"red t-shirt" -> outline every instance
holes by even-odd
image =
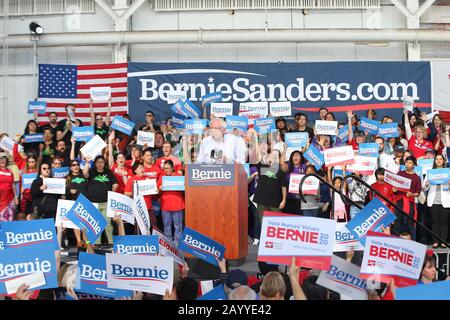
[[[134,176],[130,176],[125,186],[124,191],[124,192],[129,193],[133,193],[133,187],[134,181],[138,181],[145,180],[148,178],[144,176],[141,177],[136,175],[132,175]],[[152,208],[152,195],[145,195],[144,198],[148,210],[151,210]]]
[[[397,175],[410,179],[411,181],[410,192],[413,193],[420,193],[421,191],[421,180],[417,174],[416,173],[410,174],[409,174],[405,171],[401,171],[397,173],[399,174]],[[406,192],[399,191],[396,193],[400,196],[406,195]],[[413,196],[412,199],[414,198]]]
[[[429,141],[425,140],[421,143],[418,142],[416,138],[413,135],[408,141],[408,148],[412,153],[415,158],[421,158],[425,156],[425,153],[427,149],[432,149],[434,150],[432,143]]]
[[[347,144],[352,146],[353,150],[359,150],[359,145],[360,144],[356,143],[356,139],[351,139],[353,140],[349,140],[347,143]]]
[[[170,160],[174,163],[174,172],[180,172],[182,169],[182,164],[180,160],[176,157],[172,155],[167,157],[164,156],[160,158],[157,159],[155,165],[162,170],[163,170],[163,168],[165,161]]]
[[[118,182],[118,187],[116,191],[118,193],[119,193],[123,194],[125,189],[125,182],[124,178],[126,177],[128,178],[132,176],[133,175],[132,170],[126,167],[123,169],[119,169],[116,163],[111,168],[111,170],[114,174]]]
[[[0,210],[4,208],[12,201],[14,197],[13,188],[13,175],[11,171],[9,169],[5,168],[6,169],[0,169]]]
[[[161,198],[161,210],[164,211],[179,211],[185,209],[184,196],[182,191],[163,191],[162,190],[160,200]],[[158,180],[158,189],[161,189],[162,181],[162,177],[168,174],[165,173],[161,174]],[[180,174],[174,173],[173,172],[172,176],[181,176]]]
[[[381,183],[377,181],[371,185],[372,188],[377,191],[383,195],[391,201],[394,202],[394,198],[393,187],[389,184],[385,182]],[[388,207],[390,208],[390,204],[374,193],[372,194],[372,192],[370,195],[371,199],[374,197],[378,198],[384,204]]]
[[[128,160],[126,160],[125,165],[127,168],[132,169],[132,167],[134,164],[134,160],[132,159]],[[141,162],[140,158],[136,160],[139,162]]]

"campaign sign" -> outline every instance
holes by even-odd
[[[149,235],[151,231],[149,231],[151,226],[147,208],[145,200],[142,194],[137,195],[139,196],[135,196],[134,208],[134,212],[136,220],[138,224],[140,231],[142,235]]]
[[[365,156],[355,156],[355,163],[351,164],[346,167],[346,171],[354,173],[359,173],[366,176],[369,176],[373,174],[377,167],[377,162],[378,158],[377,157]]]
[[[206,236],[196,231],[186,227],[180,237],[179,242],[179,249],[185,252],[193,255],[213,265],[218,266],[218,264],[215,258],[217,257],[220,260],[224,257],[225,247],[221,244]]]
[[[304,156],[309,162],[315,166],[316,170],[319,170],[325,163],[324,157],[320,151],[316,149],[313,145],[310,145],[308,149],[305,151]]]
[[[124,118],[118,115],[116,115],[111,125],[111,128],[115,130],[117,130],[129,136],[130,136],[132,132],[134,127],[135,127],[135,123]]]
[[[422,172],[423,174],[427,174],[427,171],[431,169],[433,169],[434,158],[428,159],[422,158],[417,160],[417,165],[421,167],[422,167]]]
[[[158,236],[159,246],[159,251],[160,255],[164,256],[171,257],[175,260],[174,261],[180,265],[184,265],[185,264],[184,255],[183,253],[173,241],[167,237],[160,231],[156,228],[153,228],[152,232],[154,233],[152,234]]]
[[[47,186],[47,187],[43,192],[43,193],[56,194],[60,194],[64,195],[66,191],[66,182],[65,178],[43,178],[43,184]]]
[[[414,103],[414,98],[410,96],[403,96],[403,107],[404,109],[412,112],[413,111]]]
[[[184,120],[184,129],[186,130],[186,134],[203,134],[206,128],[207,124],[207,120],[205,119],[188,119]]]
[[[267,118],[263,118],[255,119],[254,124],[254,128],[257,132],[259,134],[269,133],[275,131],[276,131],[275,123],[275,119],[273,117],[269,117]]]
[[[394,138],[399,137],[398,126],[398,124],[396,123],[388,123],[384,124],[380,124],[378,127],[378,131],[377,135],[385,139],[390,138]]]
[[[13,149],[15,144],[16,144],[12,139],[5,135],[0,141],[0,148],[9,153],[9,154],[13,154]]]
[[[370,232],[367,236],[363,258],[361,266],[360,277],[378,282],[389,283],[391,279],[394,279],[395,285],[399,287],[411,286],[417,284],[417,281],[420,276],[427,248],[426,245],[421,244],[414,241],[404,239],[393,236],[389,236],[383,233]]]
[[[374,120],[364,117],[362,117],[360,121],[360,130],[363,131],[367,131],[371,134],[374,135],[378,134],[378,128],[381,123],[378,121]]]
[[[76,284],[77,282],[76,292],[79,292],[115,298],[128,297],[132,297],[133,293],[131,290],[119,290],[107,287],[106,259],[105,255],[95,254],[89,254],[85,252],[80,252],[79,251]]]
[[[90,90],[90,96],[94,102],[105,102],[109,100],[111,96],[111,87],[105,87],[91,87]]]
[[[305,195],[316,195],[318,192],[320,182],[317,178],[313,177],[307,177],[303,183],[302,188],[302,193]],[[304,176],[304,174],[297,174],[291,173],[290,176],[288,193],[294,193],[299,194],[299,185],[301,180]]]
[[[346,227],[346,223],[339,223],[339,221],[336,225],[335,236],[335,240],[334,245],[333,252],[345,252],[352,249],[355,251],[364,250],[364,248],[358,240]],[[334,195],[337,196],[339,195]]]
[[[188,186],[233,186],[235,181],[235,170],[233,164],[192,164],[188,166],[187,176],[188,180]]]
[[[37,173],[30,173],[26,174],[22,174],[22,186],[24,190],[32,188],[31,187],[31,185],[33,181],[37,178]]]
[[[157,185],[156,179],[145,179],[147,180],[142,180],[136,181],[136,182],[138,189],[138,194],[141,195],[149,195],[158,194]]]
[[[79,227],[72,222],[72,221],[67,218],[67,214],[70,210],[75,202],[76,201],[70,200],[68,200],[58,199],[57,212],[56,211],[55,226],[58,227],[62,227],[72,229],[79,229]]]
[[[330,267],[328,271],[322,270],[316,282],[316,284],[334,291],[349,297],[353,300],[367,300],[368,298],[366,281],[360,278],[360,268],[353,264],[343,259],[333,255]]]
[[[291,133],[285,133],[285,142],[288,148],[298,148],[300,149],[306,146],[308,141],[309,141],[309,134],[306,132],[293,132]]]
[[[40,286],[32,289],[42,289],[57,288],[58,286],[54,244],[43,243],[38,245],[29,246],[0,250],[0,294],[7,294],[6,286],[8,281],[16,280],[18,278],[36,273],[43,272],[45,277],[45,285]]]
[[[24,142],[27,143],[33,143],[44,142],[43,133],[39,133],[35,134],[25,134],[24,137]]]
[[[185,100],[187,97],[187,92],[185,91],[171,91],[167,93],[167,103],[170,104],[176,103],[177,101],[181,100]]]
[[[185,189],[185,177],[183,176],[163,176],[162,179],[162,191],[184,191]]]
[[[188,117],[188,115],[184,108],[184,104],[183,100],[178,99],[173,105],[172,104],[171,110],[173,113],[179,116],[186,118]]]
[[[232,116],[233,114],[233,103],[211,103],[211,114],[215,116],[215,117],[219,117],[222,118],[228,116]]]
[[[154,147],[155,133],[151,132],[142,131],[138,131],[136,144],[139,145],[145,146],[146,145],[149,147]]]
[[[385,176],[385,182],[391,185],[399,190],[404,191],[406,192],[410,190],[411,184],[411,179],[406,178],[392,173],[386,170],[385,173],[384,178]]]
[[[76,201],[70,210],[67,214],[67,218],[70,220],[81,229],[85,230],[87,238],[91,243],[95,243],[100,236],[102,232],[106,228],[107,222],[100,211],[81,193],[76,200]]]
[[[129,223],[134,225],[134,215],[133,208],[134,200],[131,198],[122,194],[110,191],[108,191],[107,198],[107,217],[113,217],[120,216],[123,220]]]
[[[227,130],[231,130],[229,131],[236,129],[246,132],[248,127],[248,123],[249,119],[247,117],[241,116],[226,116],[226,120]]]
[[[341,146],[343,147],[331,148],[324,150],[324,157],[325,165],[328,166],[340,166],[349,164],[353,164],[355,161],[355,157],[354,152],[352,146]]]
[[[185,118],[186,117],[178,115],[174,114],[171,119],[171,124],[174,128],[178,129],[182,129],[184,128],[184,124]]]
[[[269,105],[270,111],[270,115],[274,117],[287,116],[291,116],[292,113],[291,108],[291,102],[289,101],[281,101],[277,102],[270,102]]]
[[[203,104],[206,106],[208,106],[216,102],[221,102],[222,100],[222,93],[220,92],[214,92],[205,95],[201,97],[202,104]]]
[[[54,249],[52,250],[60,250],[54,225],[54,221],[51,217],[50,219],[44,219],[25,221],[21,221],[1,222],[1,228],[0,237],[3,242],[4,249],[14,249],[22,247],[34,246],[42,244],[52,244]]]
[[[293,256],[297,256],[296,263],[298,265],[307,268],[323,270],[329,270],[331,262],[334,242],[334,235],[336,227],[336,221],[328,219],[301,216],[265,211],[263,217],[262,228],[257,261],[262,261],[270,263],[290,265]]]
[[[58,168],[53,168],[52,171],[52,177],[57,178],[66,178],[69,174],[69,167],[62,167]]]
[[[106,143],[100,136],[96,135],[86,143],[80,150],[81,153],[87,158],[94,159],[97,155],[101,153],[102,150],[106,147]]]
[[[450,169],[448,168],[443,168],[439,169],[432,169],[427,171],[427,178],[430,184],[433,185],[437,185],[448,184],[448,183],[450,179]]]
[[[227,300],[226,294],[225,293],[224,286],[225,285],[221,284],[208,292],[205,294],[197,298],[196,300]]]
[[[87,142],[95,136],[94,127],[92,126],[84,126],[82,127],[73,127],[72,130],[72,135],[75,139],[76,141],[80,141]]]
[[[316,120],[315,123],[315,128],[316,134],[321,135],[325,135],[336,136],[337,134],[337,129],[338,123],[339,122],[335,121]]]
[[[361,156],[374,157],[378,157],[379,155],[379,147],[378,143],[360,143],[359,146],[358,154]]]
[[[338,130],[338,137],[341,141],[342,143],[346,143],[348,141],[349,133],[348,129],[348,125],[346,125],[344,126]]]
[[[142,255],[158,255],[159,249],[158,237],[154,235],[129,235],[125,236],[114,236],[113,239],[114,248],[113,246],[114,253],[119,254]]]
[[[425,285],[423,284],[401,288],[396,288],[396,300],[450,300],[450,281],[437,281]]]
[[[346,228],[354,235],[354,237],[360,241],[362,245],[365,245],[366,238],[367,232],[371,231],[378,232],[382,232],[382,227],[386,228],[396,220],[396,216],[377,198],[373,198],[359,213],[346,224]]]
[[[249,112],[256,113],[263,117],[267,116],[268,114],[268,102],[264,101],[259,101],[261,102],[248,102],[240,103],[239,107],[239,111],[242,112]]]
[[[166,290],[172,291],[174,274],[173,261],[172,257],[127,255],[106,253],[107,284],[108,288],[124,289],[129,290],[153,293],[160,295],[164,295]]]
[[[200,110],[188,99],[185,101],[184,102],[183,107],[184,111],[188,116],[189,117],[196,119],[200,119],[202,114]]]
[[[28,114],[31,114],[37,111],[38,114],[45,114],[46,112],[46,104],[48,104],[44,101],[36,101],[32,100],[34,101],[29,101],[28,106]]]

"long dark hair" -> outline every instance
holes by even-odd
[[[103,155],[99,155],[95,157],[93,166],[91,170],[93,170],[94,173],[98,173],[98,172],[95,165],[98,160],[103,160],[105,164],[103,173],[107,174],[110,173],[110,169],[108,165],[108,163]]]
[[[442,168],[446,168],[447,166],[447,162],[445,158],[442,154],[436,154],[434,158],[433,165],[433,169],[436,169],[437,167],[436,163],[436,159],[439,155],[440,156],[443,158],[444,162]]]
[[[36,126],[36,130],[37,134],[40,130],[39,131],[39,126],[37,122],[34,120],[32,119],[28,121],[24,130],[24,134],[29,134],[29,125],[30,123],[34,123]]]
[[[304,167],[303,166],[305,162],[305,159],[300,151],[296,150],[292,152],[289,158],[289,172],[292,173],[294,169],[295,165],[294,166],[293,160],[294,154],[298,153],[299,154],[301,158],[300,163],[300,167]]]
[[[83,176],[83,174],[81,168],[81,161],[77,160],[71,160],[69,164],[69,174],[66,179],[66,185],[69,185],[71,183],[72,179],[78,176]],[[72,164],[74,163],[78,163],[80,167],[80,171],[78,175],[73,174],[72,168]]]

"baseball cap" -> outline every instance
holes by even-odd
[[[436,154],[435,150],[431,149],[427,149],[425,153],[429,153],[430,152],[434,154]]]
[[[405,147],[402,145],[395,145],[394,147],[394,151],[397,152],[403,152],[405,151]]]
[[[248,285],[248,279],[246,273],[240,269],[236,269],[229,272],[228,277],[226,283],[227,287],[234,289],[240,285]]]

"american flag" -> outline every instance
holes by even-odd
[[[82,120],[84,125],[89,125],[90,121],[89,100],[91,87],[111,87],[112,96],[111,119],[111,123],[114,115],[121,115],[128,113],[127,92],[127,63],[120,63],[116,64],[73,65],[39,64],[39,89],[38,100],[47,102],[46,114],[39,115],[38,120],[40,125],[48,123],[48,114],[51,112],[56,112],[58,116],[58,121],[64,119],[66,115],[65,107],[68,103],[72,103],[76,105],[76,118]],[[93,102],[93,109],[95,114],[99,113],[105,116],[107,111],[108,102],[102,103]]]

